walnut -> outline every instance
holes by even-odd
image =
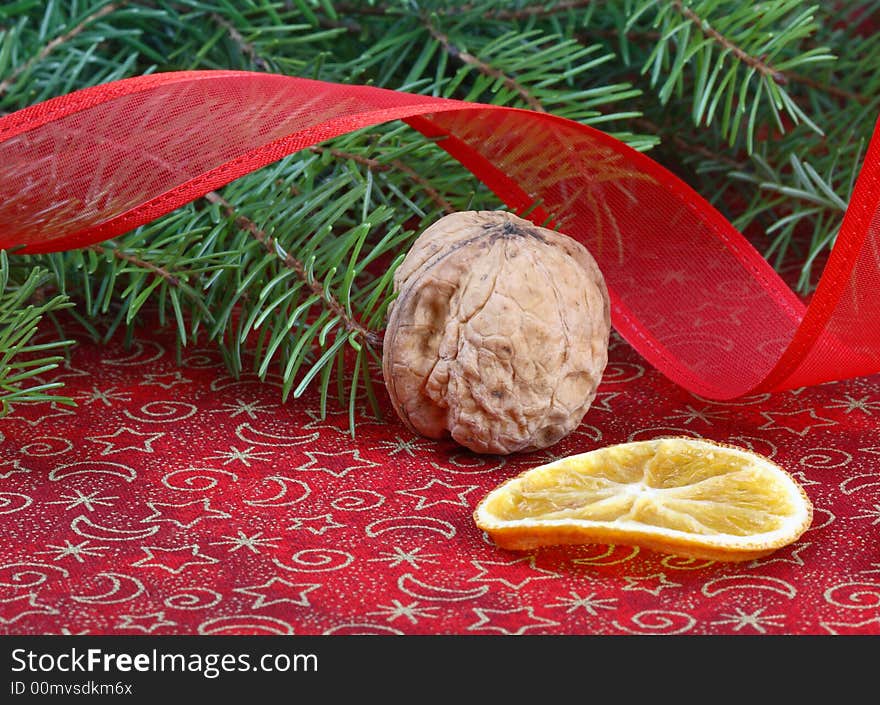
[[[505,212],[471,211],[451,214],[438,220],[419,236],[394,275],[394,289],[399,294],[389,309],[383,353],[385,383],[396,412],[409,428],[430,438],[450,437],[474,452],[500,454],[541,449],[556,443],[578,426],[592,402],[606,364],[610,329],[609,300],[602,274],[589,252],[575,240]]]

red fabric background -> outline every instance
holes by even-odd
[[[0,248],[26,244],[34,251],[70,249],[126,231],[293,151],[367,125],[401,118],[463,162],[516,211],[540,201],[531,218],[555,217],[560,230],[588,244],[609,282],[615,327],[630,343],[616,337],[599,396],[578,431],[547,452],[504,458],[477,457],[453,445],[412,437],[389,411],[381,421],[360,410],[355,440],[341,411],[320,420],[314,396],[283,405],[273,380],[230,379],[213,349],[186,350],[178,367],[171,332],[141,329],[132,349],[82,342],[52,379],[63,379],[80,407],[19,406],[0,426],[0,628],[7,633],[149,633],[743,634],[880,633],[880,486],[874,467],[880,448],[876,426],[880,412],[877,242],[880,235],[880,136],[872,140],[833,252],[809,308],[805,309],[755,249],[708,203],[660,166],[602,133],[549,115],[271,75],[236,72],[182,72],[129,79],[55,99],[0,118]],[[759,561],[737,564],[692,561],[621,547],[590,545],[520,554],[498,550],[475,527],[470,513],[483,494],[506,478],[542,461],[612,443],[686,433],[751,447],[792,471],[815,503],[815,524],[797,543]]]
[[[671,383],[615,335],[599,396],[579,429],[549,451],[503,458],[474,456],[452,444],[414,437],[395,418],[383,395],[384,421],[360,410],[355,440],[346,433],[346,414],[336,411],[321,421],[314,396],[283,404],[274,383],[230,379],[213,349],[187,349],[177,366],[172,332],[142,329],[129,350],[118,340],[105,347],[81,340],[68,365],[56,372],[80,407],[20,406],[0,424],[0,632],[12,634],[355,634],[880,634],[880,482],[877,478],[880,378],[874,376],[725,402],[704,400]],[[745,446],[772,457],[796,476],[815,505],[815,523],[797,543],[761,560],[739,564],[686,560],[642,550],[598,545],[544,549],[522,554],[496,549],[475,526],[470,515],[479,498],[507,477],[553,457],[617,442],[686,433]]]

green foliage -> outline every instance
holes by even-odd
[[[42,382],[38,377],[56,368],[64,358],[57,353],[71,341],[54,339],[47,342],[37,342],[38,327],[43,316],[70,306],[66,296],[59,294],[47,299],[43,299],[41,289],[51,282],[51,274],[37,266],[24,271],[11,267],[7,253],[0,250],[0,417],[7,415],[15,404],[33,403],[51,400],[71,404],[73,400],[50,393],[61,384]]]
[[[233,0],[15,0],[0,7],[0,111],[8,112],[75,89],[147,72],[203,68],[235,68],[375,85],[425,94],[543,110],[601,128],[652,155],[708,197],[751,238],[777,268],[795,268],[800,292],[810,291],[823,257],[832,246],[880,105],[880,38],[859,24],[877,14],[879,2],[830,2],[805,6],[791,0],[662,0],[450,1]],[[75,303],[57,322],[75,319],[97,340],[134,327],[149,309],[175,328],[180,348],[207,339],[218,346],[233,374],[250,371],[279,383],[285,400],[316,388],[324,411],[332,396],[353,415],[360,398],[375,402],[374,380],[394,269],[416,234],[446,211],[500,206],[492,194],[432,143],[401,124],[361,131],[282,160],[132,232],[84,250],[37,256],[4,255],[0,389],[15,403],[50,398],[51,387],[38,379],[58,358],[32,340],[38,319]]]
[[[778,130],[784,131],[783,114],[796,123],[803,122],[817,132],[822,132],[786,89],[787,74],[804,67],[828,63],[834,58],[824,46],[804,48],[802,42],[817,31],[816,7],[805,6],[798,0],[781,0],[770,3],[750,3],[703,0],[691,3],[661,0],[648,0],[636,4],[629,17],[625,30],[638,26],[645,15],[654,14],[650,27],[659,34],[643,67],[664,106],[674,94],[679,98],[689,94],[692,103],[691,116],[694,124],[710,126],[717,119],[719,132],[733,146],[741,132],[745,133],[746,149],[752,153],[759,115],[769,111]]]

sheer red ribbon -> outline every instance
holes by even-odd
[[[198,71],[158,74],[122,80],[62,96],[0,118],[0,247],[35,253],[83,247],[133,229],[243,175],[304,148],[351,131],[392,120],[402,120],[438,144],[489,187],[513,211],[551,225],[585,244],[595,256],[609,285],[614,326],[652,365],[685,388],[708,399],[725,399],[880,372],[880,129],[876,128],[836,242],[809,307],[805,307],[751,244],[705,199],[657,163],[598,130],[545,113],[423,96],[365,86],[335,84],[277,75],[232,71]]]

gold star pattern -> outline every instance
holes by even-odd
[[[680,316],[685,317],[692,328],[700,328],[722,324],[726,326],[741,326],[741,321],[739,317],[746,309],[741,306],[722,306],[714,302],[707,302],[694,309],[678,312]]]
[[[54,615],[60,612],[53,607],[39,602],[34,592],[28,592],[18,596],[4,599],[0,598],[0,624],[9,625],[28,615]]]
[[[309,517],[292,517],[292,524],[289,528],[292,530],[306,530],[315,535],[321,535],[330,529],[341,528],[345,528],[346,525],[335,521],[330,513]]]
[[[249,609],[259,609],[273,605],[286,603],[306,607],[311,607],[307,594],[321,587],[321,583],[292,583],[278,577],[274,577],[263,583],[237,588],[233,591],[255,598]]]
[[[849,414],[855,411],[859,411],[868,416],[872,416],[874,410],[880,409],[880,402],[876,401],[871,401],[868,395],[857,398],[851,395],[845,394],[843,399],[834,399],[832,404],[827,404],[825,408],[832,409],[841,409],[844,414]]]
[[[103,551],[109,550],[109,546],[90,546],[90,540],[85,540],[80,543],[75,545],[69,540],[65,540],[64,545],[48,545],[49,551],[38,551],[37,554],[55,554],[54,561],[58,561],[68,557],[73,557],[79,564],[84,562],[83,556],[90,557],[103,557]]]
[[[548,607],[566,608],[566,613],[570,614],[580,609],[582,609],[592,616],[597,616],[600,609],[607,610],[616,610],[617,598],[599,598],[596,593],[592,592],[585,597],[581,597],[576,591],[569,591],[570,597],[558,597],[556,603],[545,605]]]
[[[601,411],[609,413],[614,413],[614,409],[611,407],[610,402],[623,393],[619,392],[597,392],[593,401],[590,407],[590,411]]]
[[[108,387],[102,390],[93,384],[91,392],[84,395],[83,400],[85,407],[97,402],[101,403],[106,407],[112,407],[114,401],[127,402],[131,401],[131,392],[117,391],[116,387]]]
[[[406,563],[409,567],[417,568],[423,567],[418,563],[435,564],[439,562],[433,559],[441,555],[434,553],[421,553],[423,547],[418,547],[406,550],[399,546],[393,546],[392,552],[382,552],[380,558],[374,558],[368,559],[368,562],[387,562],[390,569]]]
[[[749,567],[756,567],[765,566],[774,563],[788,563],[800,566],[804,566],[805,562],[799,555],[813,544],[810,542],[799,542],[791,547],[787,552],[789,557],[785,556],[786,551],[779,551],[768,557],[754,560],[749,565]]]
[[[165,432],[144,433],[125,427],[121,427],[111,434],[88,437],[86,439],[104,446],[100,454],[106,455],[128,451],[133,451],[147,453],[155,453],[152,444],[164,436]]]
[[[80,490],[74,489],[75,494],[71,495],[63,494],[61,500],[45,502],[50,505],[56,504],[63,505],[65,510],[72,510],[81,505],[88,511],[95,511],[95,505],[104,506],[112,506],[111,500],[119,499],[119,496],[101,496],[99,491],[95,491],[85,496]]]
[[[236,446],[230,446],[230,451],[217,451],[216,455],[212,456],[206,459],[213,460],[222,460],[224,466],[237,461],[242,463],[245,467],[251,467],[251,461],[268,462],[271,458],[271,451],[256,451],[253,445],[240,451]]]
[[[735,606],[735,614],[719,614],[723,619],[711,622],[717,625],[732,625],[733,631],[738,632],[746,627],[750,627],[756,631],[763,634],[767,632],[767,627],[780,628],[784,625],[778,622],[784,619],[784,615],[764,615],[765,608],[760,608],[750,613],[745,612],[741,607]]]
[[[77,413],[72,410],[59,406],[57,402],[52,402],[46,407],[41,407],[48,409],[48,413],[35,416],[28,415],[27,417],[16,415],[10,415],[5,418],[12,420],[23,421],[32,427],[37,427],[49,422],[58,423],[57,418],[68,416],[73,416]]]
[[[769,421],[763,425],[758,430],[785,430],[801,437],[805,436],[816,428],[832,426],[837,425],[837,421],[817,416],[815,409],[802,409],[797,411],[785,412],[759,412]]]
[[[147,633],[152,633],[158,629],[165,627],[176,626],[176,622],[166,619],[164,610],[158,612],[143,614],[125,614],[119,615],[120,621],[116,626],[121,629],[133,629]]]
[[[229,513],[210,507],[210,499],[204,499],[178,504],[173,503],[149,502],[144,503],[154,512],[149,516],[141,519],[141,523],[151,523],[166,522],[171,523],[181,528],[191,528],[203,520],[218,519],[227,519],[231,517]]]
[[[536,556],[524,556],[526,557],[503,560],[471,560],[472,565],[479,570],[477,575],[469,578],[468,582],[497,582],[517,591],[531,581],[552,578],[559,578],[558,574],[535,566]],[[530,570],[532,574],[523,575],[525,569]]]
[[[432,446],[428,441],[420,441],[414,438],[405,440],[396,434],[394,441],[386,440],[381,440],[377,442],[377,448],[386,449],[387,455],[392,456],[401,453],[405,453],[410,457],[418,457],[419,454],[427,450]]]
[[[478,485],[451,485],[437,479],[432,479],[427,485],[404,490],[397,490],[397,493],[413,497],[419,500],[414,509],[419,510],[445,503],[452,505],[466,508],[470,506],[466,496],[478,488]]]
[[[9,460],[4,460],[0,461],[0,479],[6,479],[11,477],[17,473],[28,473],[32,470],[22,465],[20,460],[16,459],[11,459]]]
[[[417,600],[407,605],[403,604],[397,599],[391,601],[392,605],[380,606],[378,610],[366,613],[369,615],[386,616],[388,623],[392,622],[401,617],[407,618],[412,624],[416,624],[420,618],[435,618],[438,616],[430,613],[433,610],[440,609],[436,606],[421,606]]]
[[[559,622],[535,615],[533,607],[528,606],[511,609],[471,608],[479,619],[467,627],[467,631],[490,631],[508,635],[521,635],[530,630],[541,629],[547,629],[551,627],[558,626]]]
[[[645,576],[623,576],[624,581],[628,584],[621,589],[625,591],[643,591],[655,596],[659,595],[662,590],[681,587],[681,584],[671,581],[666,578],[665,574],[661,572]]]
[[[829,621],[822,621],[818,624],[831,635],[876,635],[880,626],[880,616],[874,616],[861,621],[853,622]]]
[[[301,471],[318,471],[327,473],[337,478],[342,478],[348,475],[352,471],[380,466],[380,464],[361,457],[359,449],[334,453],[313,451],[306,451],[305,454],[310,461],[296,468]]]
[[[212,542],[211,545],[230,545],[229,552],[233,553],[243,548],[248,549],[251,553],[260,554],[263,547],[270,549],[277,548],[276,542],[282,539],[274,537],[262,537],[262,532],[258,532],[250,536],[246,535],[243,531],[239,530],[236,536],[221,536],[223,540]]]
[[[166,390],[171,389],[176,385],[189,383],[191,380],[184,377],[180,371],[176,371],[165,373],[147,373],[143,375],[143,379],[139,385],[151,385],[158,386]]]
[[[200,552],[199,544],[191,544],[177,547],[144,546],[140,548],[147,556],[132,563],[132,567],[147,568],[157,568],[177,575],[190,566],[207,565],[218,563],[218,559]]]

